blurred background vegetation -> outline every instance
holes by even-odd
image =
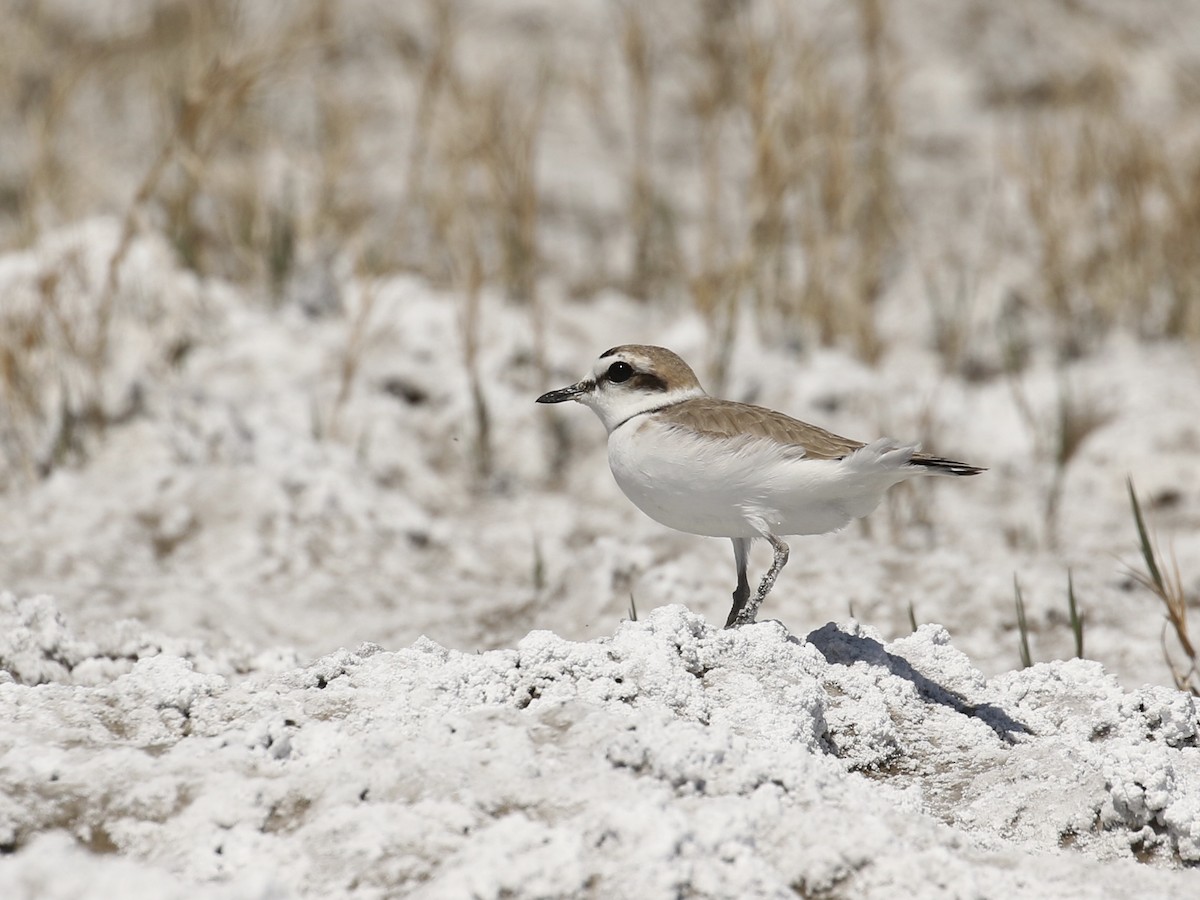
[[[50,228],[101,213],[119,216],[127,233],[149,228],[167,235],[183,265],[251,288],[262,303],[299,303],[315,315],[338,311],[338,283],[348,274],[411,272],[464,291],[495,285],[517,303],[539,304],[615,290],[655,303],[688,303],[705,313],[715,335],[709,370],[719,387],[728,363],[721,350],[746,317],[774,341],[842,343],[867,360],[878,358],[892,337],[878,311],[891,292],[903,291],[902,306],[925,319],[949,370],[977,378],[1020,363],[1033,326],[1062,354],[1084,353],[1116,325],[1148,338],[1200,336],[1200,57],[1197,14],[1190,3],[1012,2],[787,3],[774,0],[573,4],[432,0],[396,4],[307,0],[276,5],[224,0],[6,0],[0,47],[0,249],[27,247]]]
[[[6,446],[36,443],[10,424],[21,418],[46,421],[56,450],[17,448],[19,457],[60,455],[78,432],[129,412],[134,400],[104,401],[101,374],[115,364],[111,318],[131,302],[120,273],[138,234],[164,235],[181,267],[233,285],[248,302],[346,319],[352,346],[362,345],[372,300],[347,305],[347,293],[377,277],[409,272],[463,300],[463,360],[477,394],[480,293],[492,290],[529,310],[537,367],[546,372],[547,311],[614,292],[651,304],[694,308],[708,325],[708,355],[697,362],[710,389],[722,392],[739,328],[785,349],[834,344],[870,363],[903,341],[932,348],[947,374],[975,381],[1014,376],[1038,356],[1063,364],[1095,351],[1116,328],[1141,340],[1197,339],[1200,319],[1200,9],[1183,1],[1133,9],[1119,0],[936,3],[925,0],[791,3],[775,0],[571,4],[450,0],[253,3],[237,0],[6,0],[0,53],[0,250],[28,249],[59,227],[103,215],[120,225],[103,281],[74,293],[70,259],[38,276],[29,296],[0,298],[0,387],[10,418]],[[1061,411],[1043,441],[1059,472],[1105,411],[1064,391]],[[187,339],[158,335],[164,366],[187,355]],[[341,381],[347,390],[357,367],[350,351]],[[481,399],[477,429],[489,429]],[[61,379],[57,399],[42,389]]]
[[[472,485],[494,484],[492,422],[479,365],[483,298],[527,312],[538,390],[552,384],[549,343],[580,306],[619,294],[652,308],[694,311],[706,325],[706,357],[693,360],[713,393],[726,389],[738,338],[793,353],[833,345],[871,365],[906,346],[932,354],[945,378],[1006,386],[1037,447],[1043,547],[1054,548],[1066,474],[1083,443],[1114,414],[1103,399],[1072,391],[1067,368],[1118,341],[1194,343],[1200,336],[1200,5],[1190,0],[957,0],[696,0],[407,0],[290,0],[0,0],[0,491],[82,461],[107,428],[139,414],[143,385],[184,364],[204,329],[178,311],[204,305],[203,292],[138,282],[160,264],[137,249],[145,236],[162,244],[174,265],[259,312],[335,322],[345,337],[336,369],[312,406],[312,437],[335,435],[378,322],[375,285],[390,275],[414,275],[456,306],[461,359],[470,385]],[[556,484],[572,451],[564,421],[545,418],[548,482]],[[1061,376],[1051,412],[1017,377],[1036,364]],[[54,242],[64,228],[101,221],[90,256]],[[428,394],[400,380],[382,389],[419,405]],[[346,426],[345,443],[360,445],[361,434]]]

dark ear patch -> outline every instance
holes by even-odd
[[[639,372],[630,379],[628,384],[636,389],[648,392],[665,392],[668,388],[667,382],[653,373],[645,372]]]

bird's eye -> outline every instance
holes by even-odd
[[[634,370],[631,365],[623,361],[613,362],[607,371],[607,377],[610,382],[617,383],[621,383],[626,381],[634,374]]]

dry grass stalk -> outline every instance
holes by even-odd
[[[1190,160],[1174,165],[1165,186],[1169,207],[1168,219],[1173,226],[1162,235],[1162,251],[1170,302],[1163,329],[1166,335],[1191,339],[1200,338],[1200,255],[1196,251],[1196,235],[1200,233],[1200,160],[1194,153]]]
[[[460,317],[464,366],[468,376],[475,427],[474,460],[476,474],[481,483],[487,483],[493,472],[493,452],[491,440],[491,416],[482,387],[482,380],[479,368],[479,328],[481,316],[481,300],[484,283],[483,265],[476,241],[469,232],[465,237],[460,252],[465,258],[465,270],[460,277],[464,304]]]
[[[1170,567],[1166,565],[1161,553],[1150,537],[1131,477],[1126,481],[1138,537],[1139,546],[1146,569],[1145,573],[1131,570],[1132,576],[1162,601],[1166,617],[1163,635],[1163,654],[1177,688],[1200,697],[1200,655],[1190,636],[1188,618],[1188,599],[1184,590],[1177,560],[1172,559]],[[1166,637],[1168,627],[1173,633],[1184,656],[1182,667],[1176,663],[1168,649]]]
[[[883,7],[867,2],[860,5],[865,62],[863,85],[857,96],[834,78],[830,50],[815,38],[804,35],[788,8],[780,5],[765,24],[742,10],[732,18],[732,40],[721,56],[735,90],[718,103],[697,104],[698,114],[735,116],[747,123],[750,170],[740,205],[747,210],[739,265],[728,270],[741,273],[760,320],[777,335],[800,343],[814,327],[822,343],[849,342],[862,357],[875,360],[881,351],[874,322],[874,304],[882,289],[884,267],[894,243],[895,184],[891,172],[895,126],[888,80],[890,76]]]
[[[855,341],[862,355],[869,360],[876,360],[882,351],[874,324],[874,306],[883,291],[886,265],[893,245],[898,191],[893,170],[896,153],[895,144],[897,125],[893,95],[895,68],[891,61],[892,49],[887,32],[887,24],[882,0],[859,0],[863,52],[866,66],[863,106],[866,151],[862,167],[867,181],[865,194],[857,217],[862,241],[861,260],[854,270],[859,280],[855,292],[860,301]]]
[[[468,380],[475,431],[472,449],[472,466],[481,485],[490,479],[493,469],[493,455],[491,441],[491,419],[479,367],[480,331],[483,292],[485,283],[485,266],[479,229],[466,195],[469,175],[473,164],[472,140],[464,147],[445,156],[447,166],[446,181],[434,196],[436,204],[432,211],[439,245],[442,249],[443,262],[455,291],[462,298],[458,320],[463,364]]]
[[[652,163],[654,151],[652,125],[655,110],[654,97],[658,83],[659,59],[654,40],[647,25],[643,6],[635,2],[622,2],[617,13],[619,42],[629,88],[629,137],[628,212],[632,254],[627,290],[632,296],[647,299],[660,297],[668,287],[678,283],[679,255],[674,226],[674,213],[664,193],[660,191],[655,178]]]
[[[300,70],[320,43],[331,38],[320,29],[328,5],[318,1],[286,12],[277,33],[243,35],[239,4],[230,0],[212,0],[202,3],[167,3],[141,29],[110,39],[74,32],[51,19],[45,21],[36,3],[17,17],[39,40],[38,56],[24,61],[26,70],[44,70],[43,58],[66,60],[49,68],[44,89],[35,93],[26,117],[38,137],[27,202],[38,230],[53,224],[56,217],[69,219],[94,210],[96,189],[85,182],[95,170],[63,161],[63,154],[77,147],[81,130],[94,127],[87,116],[94,115],[91,92],[98,91],[143,110],[165,109],[166,124],[154,140],[161,147],[172,143],[171,157],[150,193],[141,198],[140,212],[171,237],[183,261],[199,270],[241,277],[258,274],[257,261],[266,258],[265,238],[256,167],[275,136],[255,103],[264,84]]]
[[[492,215],[500,246],[501,278],[509,297],[520,302],[537,304],[537,282],[540,266],[538,235],[540,202],[536,167],[538,146],[550,79],[547,72],[538,77],[534,97],[520,100],[512,89],[493,85],[485,94],[481,103],[492,140],[483,143],[481,163],[490,187]]]
[[[1064,370],[1060,371],[1055,410],[1051,418],[1037,410],[1021,383],[1017,372],[1009,370],[1005,373],[1015,408],[1033,438],[1036,455],[1052,464],[1052,472],[1043,509],[1043,532],[1046,545],[1054,549],[1058,543],[1058,517],[1068,471],[1088,437],[1112,420],[1114,413],[1093,397],[1077,398],[1072,392]]]
[[[125,412],[113,406],[104,386],[112,355],[112,330],[123,298],[122,271],[142,228],[165,230],[185,263],[201,269],[207,246],[219,243],[223,261],[245,257],[238,243],[249,230],[232,226],[229,236],[215,235],[198,219],[198,199],[203,193],[210,208],[235,207],[241,194],[209,178],[210,161],[246,132],[251,98],[266,74],[288,67],[313,41],[311,20],[301,16],[264,46],[240,46],[228,36],[237,16],[231,4],[218,0],[211,3],[174,7],[133,36],[106,43],[87,38],[65,55],[71,64],[55,68],[27,116],[38,124],[39,146],[29,190],[31,207],[72,215],[71,201],[87,194],[74,181],[73,167],[63,165],[58,157],[72,141],[79,116],[78,95],[101,82],[109,90],[138,95],[144,108],[156,94],[169,113],[157,142],[157,150],[120,212],[118,237],[99,285],[91,285],[83,274],[70,272],[70,258],[64,258],[65,270],[46,274],[40,285],[42,302],[19,330],[27,336],[20,342],[1,341],[0,364],[7,406],[20,412],[28,426],[26,437],[9,437],[24,470],[47,474],[69,456],[82,454],[87,433],[102,433],[111,422],[131,414],[138,398],[129,398]],[[71,36],[37,21],[38,9],[25,10],[48,51]],[[37,373],[47,367],[62,374],[57,395]],[[53,431],[48,446],[28,435],[47,426]],[[85,307],[64,303],[64,298],[78,294],[86,299]],[[23,433],[14,421],[11,435]],[[164,346],[164,357],[175,351]]]
[[[338,370],[338,387],[326,428],[327,436],[340,438],[341,417],[352,395],[369,341],[371,321],[378,295],[373,284],[364,283],[357,307],[350,321],[346,343],[340,358]]]
[[[935,267],[921,257],[917,261],[930,307],[933,331],[933,344],[945,371],[963,373],[969,352],[971,339],[970,316],[975,295],[974,282],[961,255],[955,249],[947,249],[942,267]]]
[[[930,252],[918,247],[914,250],[914,259],[929,303],[934,348],[940,357],[944,371],[956,373],[969,380],[981,380],[996,374],[995,366],[984,366],[973,352],[977,338],[972,319],[985,271],[995,267],[1000,250],[995,237],[995,202],[997,191],[992,187],[986,198],[976,233],[970,236],[971,243],[938,233],[935,238],[935,250]],[[1011,374],[1023,367],[1023,360],[1013,343],[1011,303],[998,324],[1003,351],[1000,371]],[[917,233],[899,206],[896,213],[909,233]]]
[[[703,0],[691,18],[693,35],[678,43],[655,7],[622,0],[584,99],[593,104],[599,143],[618,160],[626,186],[626,211],[618,220],[596,210],[569,209],[577,239],[598,241],[585,291],[620,285],[647,297],[689,293],[714,328],[713,370],[721,383],[739,304],[751,297],[767,332],[791,343],[816,332],[822,342],[845,342],[869,360],[881,353],[874,307],[886,284],[901,226],[895,168],[899,139],[896,53],[883,0],[856,0],[853,47],[808,32],[795,5],[767,0]],[[425,0],[419,15],[398,13],[374,35],[384,55],[405,61],[415,101],[404,173],[404,212],[383,212],[354,180],[358,122],[373,110],[347,101],[342,74],[354,35],[330,0],[289,4],[277,31],[246,29],[245,7],[236,0],[162,3],[142,30],[108,40],[74,32],[45,4],[18,4],[0,37],[0,94],[34,138],[28,177],[0,187],[0,206],[15,210],[7,233],[25,236],[95,208],[96,172],[69,158],[90,121],[85,109],[99,90],[117,105],[175,109],[164,133],[178,140],[175,156],[139,214],[170,234],[185,262],[203,273],[268,282],[277,294],[312,240],[335,246],[368,230],[374,269],[424,268],[436,236],[426,195],[440,162],[441,130],[462,118],[455,53],[472,22],[461,0]],[[1061,325],[1057,340],[1065,353],[1077,352],[1113,325],[1129,325],[1150,336],[1200,337],[1200,255],[1193,250],[1200,223],[1200,164],[1184,130],[1164,137],[1138,120],[1127,105],[1118,64],[1105,60],[1084,72],[990,99],[1023,123],[1024,145],[1010,156],[1034,227],[1040,262],[1035,297]],[[519,145],[509,145],[488,189],[476,183],[467,199],[502,210],[509,223],[480,231],[486,276],[523,298],[542,271],[574,264],[540,257],[537,232],[546,227],[533,209]],[[296,178],[279,199],[262,187],[263,159],[282,146],[320,165],[315,184]],[[538,132],[543,100],[510,85],[535,75],[543,39],[536,37],[537,54],[510,67],[515,79],[488,74],[511,113],[514,98],[535,97],[517,134]],[[689,116],[697,134],[694,157],[681,155],[657,120],[672,113],[672,87],[687,82]],[[280,82],[293,74],[312,82],[314,91],[287,91],[312,106],[294,116],[312,123],[310,143],[292,150],[297,132],[277,115]],[[938,339],[949,355],[962,354],[960,283],[942,285]],[[609,112],[614,57],[623,72],[621,114]],[[611,247],[633,247],[626,272],[613,268]],[[704,193],[694,206],[677,192],[683,183]],[[699,167],[676,180],[667,167]],[[695,262],[682,264],[684,245]]]
[[[538,283],[542,265],[539,237],[541,206],[537,161],[544,117],[554,83],[553,73],[543,60],[530,83],[468,78],[460,69],[454,54],[460,26],[454,3],[449,9],[431,6],[436,35],[425,57],[418,104],[417,131],[410,153],[407,179],[415,201],[433,236],[434,275],[445,278],[463,300],[459,319],[464,365],[470,386],[475,432],[473,465],[480,482],[487,482],[493,471],[490,415],[479,369],[480,325],[483,292],[488,283],[499,280],[509,298],[528,307],[531,319],[533,360],[544,381],[549,377],[545,348],[545,314]],[[569,435],[562,426],[547,422],[553,458],[565,465]]]
[[[723,148],[728,140],[737,101],[738,67],[737,3],[726,0],[706,0],[693,43],[685,52],[698,63],[688,94],[691,112],[698,125],[703,202],[699,230],[699,249],[694,262],[687,267],[684,274],[692,303],[709,325],[710,340],[707,379],[715,393],[723,393],[727,387],[740,310],[740,299],[746,284],[746,266],[733,247],[734,239],[726,208]]]
[[[471,456],[471,463],[478,482],[482,485],[490,479],[493,471],[493,454],[491,440],[491,416],[482,384],[479,360],[482,298],[485,282],[485,267],[479,232],[460,189],[452,189],[439,195],[434,219],[442,250],[443,264],[450,276],[450,282],[461,303],[458,318],[461,354],[469,388],[474,429]],[[468,158],[461,156],[452,159],[460,177],[450,177],[449,184],[463,186]]]
[[[1147,337],[1200,337],[1200,255],[1194,252],[1196,227],[1200,222],[1200,170],[1193,153],[1171,152],[1158,135],[1112,102],[1084,107],[1073,113],[1056,110],[1053,122],[1035,119],[1025,128],[1023,146],[1011,164],[1024,187],[1025,204],[1037,237],[1039,254],[1038,295],[1057,323],[1059,351],[1068,356],[1080,354],[1115,325],[1130,327]]]
[[[406,172],[406,194],[415,201],[423,196],[423,175],[436,113],[447,86],[456,76],[454,58],[461,27],[458,4],[452,0],[426,0],[425,6],[429,23],[430,35],[421,60],[416,110]]]
[[[1060,380],[1055,420],[1052,432],[1051,456],[1053,463],[1053,474],[1043,513],[1043,521],[1047,546],[1055,549],[1058,545],[1058,517],[1068,469],[1088,437],[1109,422],[1113,416],[1112,412],[1093,399],[1087,398],[1080,400],[1075,399],[1064,375]]]

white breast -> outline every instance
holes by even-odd
[[[890,466],[886,472],[870,465],[865,471],[858,453],[844,461],[804,459],[797,451],[763,439],[714,439],[665,424],[652,413],[634,418],[612,431],[608,441],[609,463],[617,484],[631,501],[657,522],[684,532],[708,536],[756,537],[768,530],[777,535],[816,534],[839,530],[851,520],[872,512],[888,487],[908,476]]]

